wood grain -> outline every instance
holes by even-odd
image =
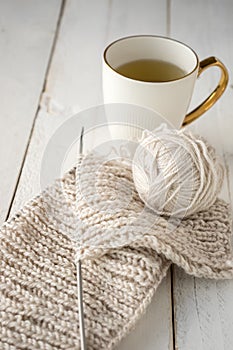
[[[233,281],[214,281],[192,278],[176,267],[174,278],[174,292],[176,340],[176,349],[183,350],[201,349],[206,350],[221,350],[233,348],[233,301],[230,296],[233,291]],[[171,35],[188,44],[196,50],[201,59],[213,55],[219,57],[226,65],[230,71],[230,86],[232,77],[231,63],[233,55],[233,49],[230,38],[233,31],[232,13],[233,7],[231,1],[201,1],[189,2],[181,0],[174,0],[171,4]],[[222,98],[214,107],[198,120],[191,125],[190,129],[204,136],[213,144],[224,159],[228,174],[221,195],[225,200],[232,202],[232,172],[233,168],[232,145],[232,111],[233,105],[231,85]],[[217,82],[219,74],[216,69],[209,69],[197,83],[193,105],[197,105],[213,88]]]
[[[0,88],[1,104],[0,123],[1,127],[0,148],[0,196],[1,200],[0,211],[0,222],[4,221],[7,215],[20,171],[21,166],[29,138],[44,82],[47,66],[52,46],[60,9],[61,1],[57,0],[52,0],[48,2],[32,1],[25,0],[17,1],[11,0],[7,1],[1,0],[0,5]]]
[[[41,190],[41,167],[49,142],[60,127],[69,120],[71,114],[102,103],[101,76],[101,53],[108,43],[122,36],[137,34],[146,34],[169,35],[190,45],[199,55],[201,59],[211,55],[216,55],[225,63],[230,71],[230,81],[228,90],[217,104],[201,118],[191,125],[190,129],[206,137],[217,149],[224,159],[227,171],[227,176],[221,196],[232,203],[233,199],[233,174],[232,113],[233,109],[231,68],[233,55],[232,39],[233,27],[232,15],[233,6],[231,0],[208,0],[204,1],[170,0],[164,1],[154,0],[138,1],[128,0],[121,2],[114,0],[70,0],[66,2],[49,71],[46,73],[61,8],[61,1],[55,0],[46,1],[12,0],[8,1],[0,0],[0,52],[1,57],[0,72],[1,111],[0,118],[1,125],[0,152],[0,196],[1,200],[0,213],[0,221],[4,220],[11,209],[11,215]],[[172,288],[169,275],[162,283],[150,307],[133,332],[119,345],[118,350],[130,349],[193,350],[230,350],[233,346],[233,281],[211,281],[189,277],[180,268],[175,268]],[[197,82],[191,108],[196,105],[212,90],[218,79],[218,70],[210,69]],[[66,145],[62,138],[56,150],[58,156]],[[174,316],[170,305],[173,296]],[[176,331],[173,344],[173,327]],[[171,287],[175,293],[171,296]]]
[[[34,195],[40,191],[41,185],[40,178],[41,164],[47,144],[58,128],[69,119],[70,113],[82,110],[93,105],[102,104],[101,71],[101,55],[107,43],[118,37],[138,33],[166,34],[166,2],[148,0],[142,3],[128,0],[123,3],[118,1],[100,1],[102,2],[73,0],[67,2],[62,20],[56,47],[47,79],[46,88],[40,106],[28,151],[12,210],[12,214]],[[173,346],[170,274],[162,283],[154,299],[150,308],[136,328],[124,341],[117,350],[128,348],[141,349],[152,349],[157,348],[167,350],[171,350]],[[81,130],[76,130],[78,136]]]

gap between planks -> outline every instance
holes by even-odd
[[[175,275],[173,265],[171,265],[170,270],[170,274],[171,282],[170,280],[171,292],[171,310],[172,314],[171,316],[171,320],[172,326],[171,324],[172,330],[172,338],[173,350],[178,350],[178,348],[176,346],[176,327],[175,310],[175,302],[174,293]]]
[[[12,208],[16,194],[20,180],[24,166],[30,144],[32,138],[33,132],[38,114],[40,109],[40,105],[41,99],[46,87],[47,79],[51,65],[54,52],[55,52],[57,40],[58,38],[61,26],[62,19],[64,14],[67,0],[62,0],[58,17],[57,21],[56,28],[52,45],[48,61],[46,69],[44,81],[40,95],[38,106],[33,121],[28,140],[25,150],[24,154],[20,168],[16,183],[7,213],[5,220],[9,218]]]
[[[173,265],[171,265],[170,270],[170,277],[171,297],[171,318],[172,338],[172,346],[173,350],[178,350],[176,346],[176,332],[175,313],[175,302],[174,293],[175,275]],[[167,0],[166,5],[166,33],[167,37],[170,37],[171,33],[171,1],[173,0]]]

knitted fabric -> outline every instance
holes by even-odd
[[[130,165],[117,161],[104,162],[99,157],[91,156],[84,159],[78,178],[73,170],[33,200],[3,226],[0,232],[0,264],[1,288],[0,349],[80,349],[80,343],[78,321],[78,310],[75,260],[82,258],[85,322],[88,349],[112,349],[132,328],[148,306],[157,287],[165,275],[172,261],[180,266],[187,272],[196,276],[215,278],[231,278],[233,274],[230,240],[230,225],[228,204],[218,199],[211,208],[178,222],[157,216],[143,205],[134,187]],[[78,190],[76,194],[76,180],[78,180]]]

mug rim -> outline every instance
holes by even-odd
[[[132,81],[144,84],[165,84],[178,81],[183,79],[189,76],[195,72],[199,65],[199,60],[198,56],[194,50],[188,45],[178,40],[165,36],[156,35],[150,34],[145,34],[139,35],[141,34],[137,35],[131,35],[123,37],[120,38],[115,40],[109,44],[107,46],[104,50],[103,54],[103,58],[106,65],[114,72],[118,75],[122,77],[131,81]],[[111,47],[112,46],[118,42],[128,39],[137,38],[141,38],[139,37],[144,38],[142,37],[148,38],[152,37],[153,38],[159,38],[178,43],[189,49],[194,55],[196,59],[196,64],[192,71],[188,73],[181,77],[174,79],[165,81],[157,82],[145,81],[131,78],[124,75],[115,70],[108,61],[106,56],[108,51]]]

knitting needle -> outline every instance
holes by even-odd
[[[78,260],[77,265],[77,279],[78,293],[78,297],[79,317],[79,322],[80,334],[81,350],[86,350],[86,344],[85,331],[84,318],[83,301],[83,297],[82,278],[82,267],[81,260]],[[80,138],[79,149],[79,155],[82,155],[83,153],[83,143],[84,127],[82,127]]]
[[[84,318],[83,303],[83,299],[82,280],[82,272],[81,261],[80,259],[77,263],[77,274],[78,292],[78,298],[79,316],[79,322],[80,334],[81,350],[86,350],[86,342],[85,333]]]

